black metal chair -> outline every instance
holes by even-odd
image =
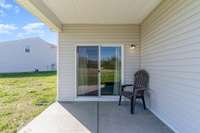
[[[126,84],[121,86],[121,88],[119,100],[119,105],[121,105],[121,101],[122,97],[123,96],[129,99],[130,99],[131,103],[130,102],[131,106],[131,114],[134,114],[135,110],[135,103],[137,98],[143,99],[142,100],[144,109],[146,109],[146,106],[144,96],[144,91],[148,88],[149,80],[149,74],[144,70],[141,70],[137,71],[134,75],[135,79],[134,80],[134,84]],[[126,87],[130,87],[131,85],[133,88],[133,90],[129,91],[125,90]]]

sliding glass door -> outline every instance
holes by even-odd
[[[100,53],[101,63],[101,95],[118,95],[119,93],[119,89],[121,82],[121,48],[119,47],[101,47]]]
[[[79,46],[77,49],[77,76],[78,84],[77,95],[80,96],[98,96],[98,92],[99,88],[98,83],[98,65],[99,53],[98,46]]]
[[[105,96],[105,95],[109,96],[118,95],[121,82],[121,47],[117,46],[78,46],[77,49],[77,96]]]

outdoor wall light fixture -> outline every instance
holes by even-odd
[[[136,47],[136,45],[134,44],[130,44],[130,49],[135,49]]]

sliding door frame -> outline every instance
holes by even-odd
[[[78,62],[77,57],[78,57],[77,52],[77,48],[80,46],[97,46],[98,48],[98,52],[99,56],[98,61],[98,68],[100,71],[101,65],[101,47],[120,47],[121,49],[121,84],[125,83],[124,82],[124,44],[114,43],[116,44],[112,43],[101,43],[103,44],[97,43],[89,43],[85,44],[76,44],[75,47],[75,101],[114,101],[118,100],[118,96],[101,96],[101,72],[98,73],[98,96],[77,96],[78,83],[77,80],[78,82],[77,76],[78,72],[77,74],[77,63],[78,65],[77,60]]]

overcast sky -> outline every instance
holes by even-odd
[[[55,32],[51,32],[46,25],[45,25],[39,20],[35,17],[30,14],[32,13],[30,13],[18,5],[15,1],[16,0],[0,0],[0,42],[20,39],[32,37],[39,37],[51,43],[57,44],[57,35]]]

